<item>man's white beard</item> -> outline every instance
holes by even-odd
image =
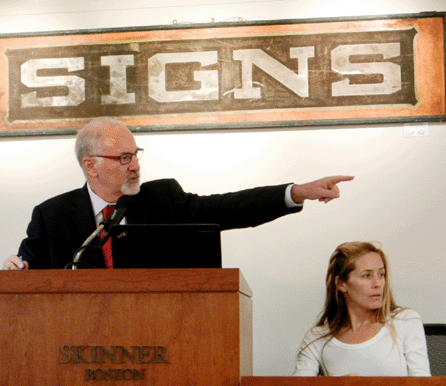
[[[134,195],[138,194],[140,190],[139,179],[140,176],[138,172],[137,174],[130,176],[123,184],[121,188],[121,192],[126,195]],[[129,179],[134,177],[137,176],[138,178],[138,182],[136,183],[131,183],[130,184]]]

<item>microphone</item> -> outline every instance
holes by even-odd
[[[134,196],[124,195],[119,198],[116,203],[116,207],[114,212],[110,219],[107,219],[101,222],[94,232],[86,239],[80,248],[76,251],[72,263],[67,264],[72,266],[72,270],[76,270],[79,263],[82,254],[87,247],[92,247],[91,243],[104,229],[106,232],[100,243],[98,247],[101,247],[107,240],[111,236],[109,231],[112,226],[120,223],[125,215],[127,208],[131,206],[134,202]],[[84,263],[88,265],[90,264]]]
[[[120,223],[125,215],[129,206],[131,206],[134,202],[134,197],[129,195],[125,195],[120,197],[116,203],[115,211],[112,216],[108,219],[102,222],[103,225],[106,232],[101,241],[100,246],[104,245],[110,236],[110,231],[109,233],[111,227]]]

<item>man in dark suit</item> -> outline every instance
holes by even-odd
[[[102,209],[109,204],[114,204],[122,195],[132,195],[135,201],[128,207],[124,221],[129,224],[192,223],[218,223],[223,230],[256,226],[288,214],[299,212],[305,199],[327,202],[339,196],[338,182],[350,181],[354,177],[344,176],[328,177],[302,185],[290,184],[257,188],[231,193],[202,196],[184,192],[178,182],[172,179],[167,179],[147,182],[140,185],[139,176],[140,166],[138,160],[144,150],[137,147],[133,134],[120,122],[109,118],[101,118],[88,123],[78,134],[76,141],[76,155],[88,182],[81,188],[52,198],[34,208],[31,221],[27,230],[27,238],[22,241],[18,255],[12,255],[3,261],[3,269],[52,268],[62,268],[73,260],[74,253],[102,221]],[[100,250],[85,256],[86,262],[97,267],[105,267],[104,259]]]

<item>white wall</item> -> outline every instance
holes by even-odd
[[[143,180],[166,177],[176,177],[186,190],[204,194],[293,181],[299,183],[334,174],[353,174],[356,180],[341,185],[341,199],[326,204],[307,202],[303,212],[253,229],[224,232],[222,236],[224,267],[240,267],[254,293],[254,375],[289,375],[293,369],[293,355],[305,331],[311,327],[322,307],[324,296],[324,278],[329,255],[340,242],[356,240],[379,240],[390,259],[393,272],[393,286],[397,301],[420,312],[425,322],[446,322],[446,221],[445,189],[446,171],[446,124],[429,124],[427,137],[403,138],[403,125],[274,130],[240,131],[170,134],[137,134],[137,143],[147,150],[141,163]],[[412,13],[427,11],[446,11],[445,0],[406,1],[394,0],[352,1],[330,0],[296,1],[188,0],[139,1],[3,0],[0,4],[0,33],[171,24],[173,19],[183,22],[209,22],[212,16],[218,21],[234,18],[261,20]],[[1,254],[5,256],[15,252],[25,232],[33,206],[45,199],[83,184],[83,176],[74,158],[72,137],[46,138],[0,139],[0,172],[3,182],[0,194]]]

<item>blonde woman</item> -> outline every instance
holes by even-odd
[[[396,305],[391,290],[389,280],[389,269],[386,256],[383,251],[372,243],[364,242],[350,242],[339,245],[331,256],[326,279],[326,297],[325,308],[317,324],[305,336],[296,356],[295,376],[315,376],[319,374],[332,376],[430,376],[425,335],[420,316],[414,310],[402,308]]]

